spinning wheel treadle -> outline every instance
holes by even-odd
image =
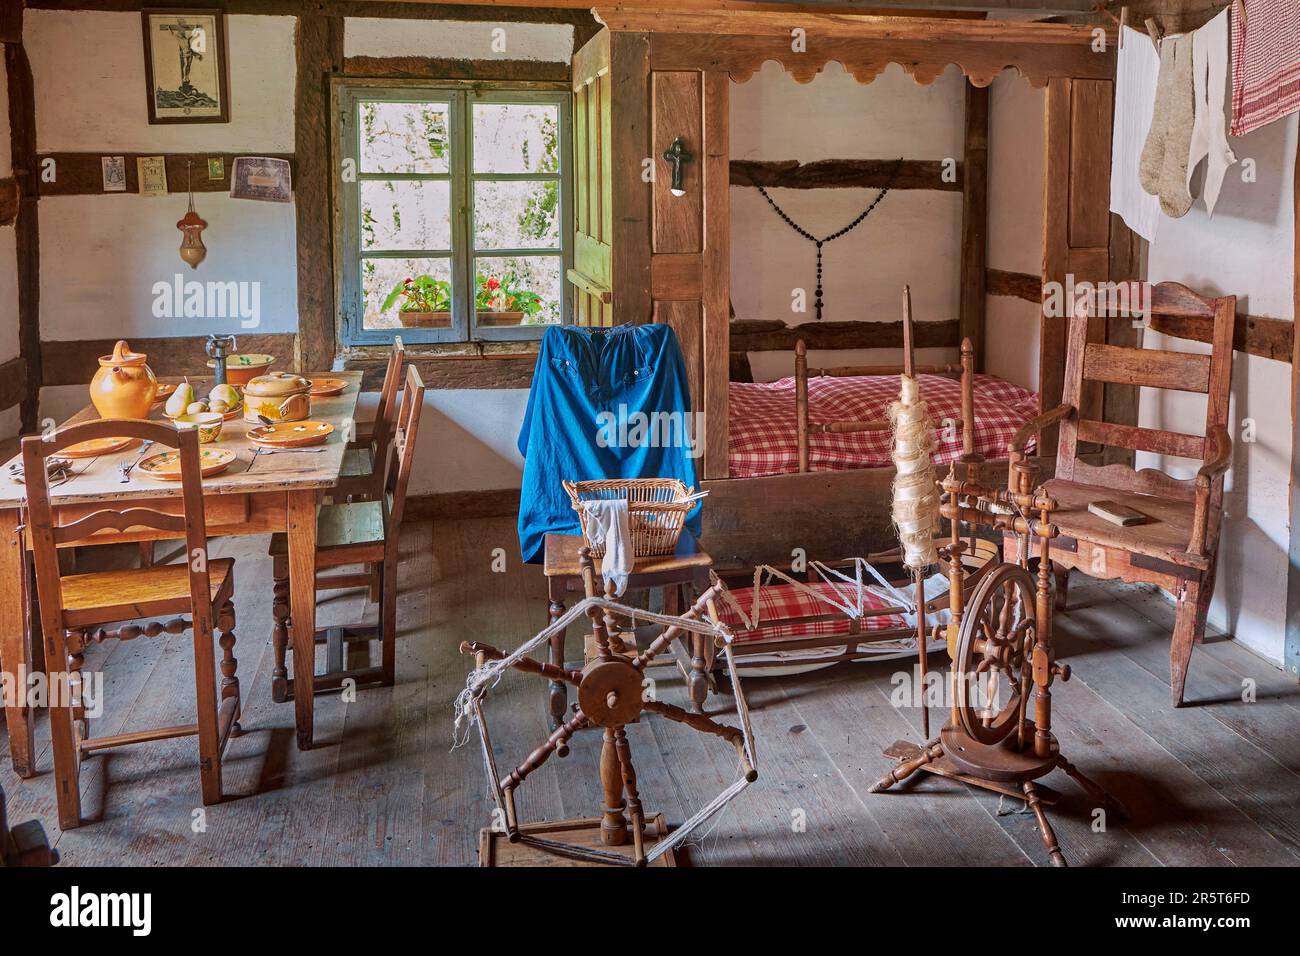
[[[952,662],[952,713],[939,736],[918,747],[899,741],[885,752],[899,758],[898,764],[870,790],[879,794],[920,771],[951,777],[1005,795],[1018,795],[1034,814],[1052,865],[1067,865],[1044,810],[1044,794],[1034,782],[1060,767],[1098,803],[1126,816],[1124,808],[1062,756],[1051,730],[1051,683],[1070,679],[1070,667],[1056,663],[1051,648],[1051,578],[1050,541],[1059,532],[1049,519],[1057,503],[1032,485],[1032,474],[1027,466],[1019,471],[1016,486],[1006,492],[982,486],[973,471],[964,482],[951,475],[942,483],[945,495],[941,513],[952,522],[949,547],[951,618],[948,641]],[[962,602],[964,570],[960,557],[967,544],[961,538],[963,522],[975,528],[982,524],[1025,539],[1020,563],[1003,563],[992,570],[973,592],[968,603]],[[1038,537],[1040,558],[1036,576],[1027,567],[1028,538]]]
[[[475,668],[457,701],[457,723],[468,717],[478,728],[490,791],[498,807],[508,841],[557,858],[583,863],[644,866],[663,858],[671,865],[671,852],[685,837],[758,777],[747,706],[732,655],[732,635],[716,613],[715,600],[723,585],[715,583],[681,616],[664,615],[624,606],[597,594],[596,576],[588,548],[581,551],[581,575],[587,597],[514,652],[508,653],[483,643],[462,643],[461,652],[475,655]],[[625,725],[637,721],[643,710],[724,740],[734,747],[742,773],[740,778],[671,833],[643,808]],[[518,822],[514,794],[524,780],[555,754],[566,756],[570,739],[579,729],[604,728],[599,774],[605,799],[601,817],[570,821],[569,835],[587,833],[598,827],[600,843],[609,848],[632,844],[632,856],[595,846],[590,837],[567,841],[540,836],[553,829]],[[572,715],[503,779],[499,773],[481,706],[487,691],[507,668],[575,686],[578,701]],[[645,668],[675,641],[697,635],[713,639],[721,649],[731,678],[740,728],[719,723],[708,717],[649,697],[645,692]],[[530,651],[548,646],[551,636],[583,614],[591,620],[596,657],[581,670],[573,670],[529,658]],[[619,644],[620,617],[663,624],[664,630],[642,651]]]

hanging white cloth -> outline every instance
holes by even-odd
[[[1229,9],[1225,8],[1221,13],[1196,31],[1193,38],[1194,104],[1195,115],[1186,181],[1189,189],[1195,168],[1203,158],[1207,161],[1203,191],[1207,212],[1212,216],[1226,172],[1237,160],[1227,140],[1225,106],[1228,72],[1228,33]]]
[[[633,551],[627,499],[594,500],[585,502],[585,533],[590,542],[603,542],[604,550],[601,567],[602,579],[606,587],[613,583],[615,596],[621,596],[626,589],[633,562]]]
[[[1144,191],[1139,179],[1139,162],[1152,120],[1160,59],[1146,35],[1125,26],[1123,42],[1118,53],[1112,145],[1112,163],[1110,193],[1110,210],[1121,216],[1132,230],[1149,241],[1153,241],[1159,217],[1159,198]]]

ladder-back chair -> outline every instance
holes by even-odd
[[[1050,553],[1057,578],[1057,605],[1064,610],[1069,570],[1079,570],[1095,578],[1155,584],[1172,594],[1177,606],[1170,656],[1171,697],[1175,706],[1181,705],[1193,643],[1203,641],[1206,617],[1213,594],[1223,510],[1223,487],[1232,449],[1228,425],[1236,297],[1205,298],[1176,283],[1162,283],[1151,288],[1149,309],[1152,316],[1201,326],[1210,332],[1210,354],[1121,346],[1088,341],[1089,316],[1084,309],[1070,319],[1062,405],[1045,412],[1021,428],[1008,447],[1013,477],[1030,435],[1059,421],[1056,477],[1044,484],[1045,491],[1059,503],[1053,516],[1062,536]],[[1100,411],[1093,412],[1103,383],[1180,391],[1206,395],[1203,435],[1104,422]],[[1156,469],[1135,470],[1124,464],[1095,465],[1081,459],[1080,443],[1098,444],[1200,462],[1196,476],[1182,480]],[[1123,527],[1089,511],[1089,504],[1109,502],[1140,512],[1149,520]],[[1015,538],[1006,537],[1006,547],[1016,548]]]
[[[83,758],[96,750],[197,734],[203,803],[211,806],[222,799],[222,756],[230,735],[238,731],[240,692],[236,674],[233,558],[209,559],[197,432],[140,420],[99,420],[62,428],[47,439],[38,436],[22,439],[22,451],[27,500],[27,519],[35,568],[50,695],[49,710],[59,824],[64,830],[80,826],[79,766]],[[129,639],[181,633],[188,629],[193,635],[197,723],[100,737],[89,736],[81,673],[85,648],[110,638]],[[105,437],[133,437],[177,450],[181,468],[181,510],[174,514],[135,503],[119,511],[109,506],[63,523],[56,522],[49,495],[46,460],[72,444]],[[186,542],[185,562],[130,570],[60,575],[58,548],[101,531],[122,532],[135,528],[158,529]],[[222,652],[219,700],[213,645],[214,626],[219,632]],[[128,623],[166,616],[172,619],[144,624]]]
[[[400,530],[426,388],[418,370],[413,366],[406,369],[406,379],[383,470],[383,491],[376,500],[322,504],[317,517],[316,591],[371,587],[372,571],[326,574],[321,572],[353,565],[377,568],[381,580],[378,628],[357,626],[324,628],[317,632],[316,641],[327,645],[326,673],[315,675],[311,692],[338,689],[349,679],[358,684],[393,685],[395,674],[395,651],[397,578]],[[287,538],[283,532],[273,535],[270,551],[273,558],[274,602],[272,693],[275,701],[287,701],[293,694],[286,665],[290,600]],[[381,666],[348,670],[344,665],[345,644],[377,639],[382,643]]]
[[[371,422],[358,425],[355,438],[345,453],[340,482],[330,497],[337,501],[374,499],[378,497],[383,480],[383,466],[386,461],[395,425],[398,392],[402,381],[405,358],[404,346],[400,336],[395,336],[384,376],[375,417]]]

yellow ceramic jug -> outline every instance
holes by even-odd
[[[102,418],[126,418],[143,419],[147,418],[157,392],[158,385],[154,375],[147,365],[145,354],[132,352],[126,340],[118,340],[112,355],[99,357],[99,368],[90,385],[90,398]]]

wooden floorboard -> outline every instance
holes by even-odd
[[[243,733],[231,741],[225,762],[225,803],[201,808],[195,741],[181,738],[90,757],[82,767],[86,825],[64,834],[57,829],[46,722],[37,719],[37,778],[20,782],[9,768],[7,739],[0,733],[0,777],[13,819],[39,818],[69,865],[477,865],[478,831],[493,822],[477,739],[453,747],[453,702],[471,666],[457,646],[468,638],[512,648],[546,624],[546,592],[539,568],[520,566],[510,518],[411,524],[402,534],[396,687],[317,697],[317,744],[305,753],[295,747],[292,706],[270,701],[270,570],[263,537],[219,541],[216,552],[235,557],[239,674],[244,698]],[[1189,706],[1175,711],[1168,703],[1168,649],[1173,607],[1148,591],[1074,576],[1070,611],[1058,618],[1057,645],[1076,676],[1054,690],[1054,726],[1064,754],[1127,804],[1131,818],[1096,820],[1092,801],[1059,770],[1044,781],[1062,795],[1049,815],[1066,855],[1077,865],[1296,865],[1300,856],[1300,685],[1233,641],[1196,648],[1188,681]],[[799,677],[746,678],[761,777],[691,837],[687,855],[694,865],[1043,865],[1046,861],[1035,819],[1017,802],[925,774],[883,795],[867,790],[891,766],[880,750],[899,738],[920,742],[920,710],[893,706],[896,674],[911,672],[913,660],[843,665]],[[94,734],[193,720],[192,643],[188,636],[109,643],[88,650],[86,668],[105,674],[105,711],[91,726]],[[628,729],[644,805],[678,824],[739,776],[731,747],[662,718],[650,716]],[[599,732],[578,733],[567,758],[551,758],[518,791],[519,816],[528,821],[599,815]],[[506,773],[549,734],[545,680],[511,672],[488,694],[487,710],[498,766]],[[360,591],[330,597],[319,606],[322,625],[374,619],[377,611]],[[657,697],[683,705],[684,685],[674,668],[652,671]],[[82,555],[86,567],[129,561],[131,554],[104,548]],[[707,709],[723,722],[735,721],[733,697],[711,695]],[[568,658],[580,659],[583,627],[569,631]],[[356,646],[356,663],[378,662],[378,646]],[[505,573],[492,570],[495,547],[509,556]]]

